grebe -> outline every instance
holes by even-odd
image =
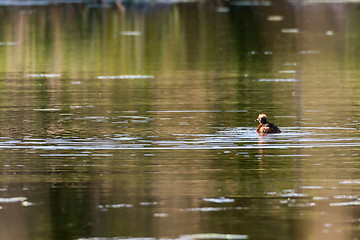
[[[260,123],[257,128],[256,131],[259,133],[281,133],[280,129],[274,124],[268,122],[267,115],[265,114],[259,114],[258,118],[254,121],[258,121]]]

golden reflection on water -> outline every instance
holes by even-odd
[[[301,84],[301,94],[299,98],[301,106],[301,116],[304,126],[312,125],[317,126],[340,127],[348,126],[352,124],[352,111],[349,111],[353,97],[354,92],[352,86],[352,80],[349,79],[349,71],[345,60],[347,57],[344,51],[347,45],[344,31],[346,24],[345,22],[334,24],[330,19],[325,16],[331,12],[339,18],[351,18],[345,5],[327,7],[315,6],[307,11],[302,12],[301,14],[295,13],[296,24],[301,31],[314,34],[302,34],[302,36],[296,39],[297,43],[297,51],[303,51],[298,63],[302,67],[297,71],[297,76],[302,79]],[[305,239],[317,239],[325,237],[328,239],[351,239],[351,234],[346,230],[347,226],[346,220],[349,214],[349,209],[332,207],[330,205],[318,203],[318,205],[313,212],[314,217],[306,232]],[[342,188],[337,189],[337,179],[348,177],[342,173],[337,176],[338,171],[331,175],[328,171],[321,170],[323,168],[328,169],[329,159],[331,154],[340,154],[348,151],[344,150],[324,148],[314,156],[314,165],[323,167],[310,166],[302,173],[304,179],[310,179],[303,184],[312,184],[324,186],[318,193],[321,196],[329,196],[329,202],[334,201],[333,196],[340,195],[344,193]],[[316,171],[316,181],[313,176],[307,176],[306,171],[311,172]],[[328,31],[333,31],[334,35],[325,34]],[[303,149],[302,154],[308,154],[308,150]],[[338,158],[340,167],[341,169],[341,163],[344,159]]]

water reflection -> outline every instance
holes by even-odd
[[[0,138],[0,239],[91,239],[97,237],[108,239],[268,239],[281,234],[280,239],[356,239],[359,234],[359,153],[357,80],[359,76],[357,54],[359,32],[356,24],[358,4],[310,4],[264,1],[233,1],[227,6],[202,5],[197,3],[136,6],[122,14],[115,8],[89,8],[84,5],[61,5],[45,7],[1,8],[0,51],[3,57],[0,61]],[[281,134],[260,136],[255,132],[256,124],[252,121],[260,112],[267,112],[282,130]]]

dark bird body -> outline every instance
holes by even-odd
[[[259,114],[258,118],[255,120],[260,122],[256,130],[259,133],[281,133],[280,129],[274,124],[268,122],[267,115],[265,114]]]

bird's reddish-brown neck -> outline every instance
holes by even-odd
[[[258,132],[260,132],[260,130],[263,124],[262,125],[261,121],[256,130]]]

